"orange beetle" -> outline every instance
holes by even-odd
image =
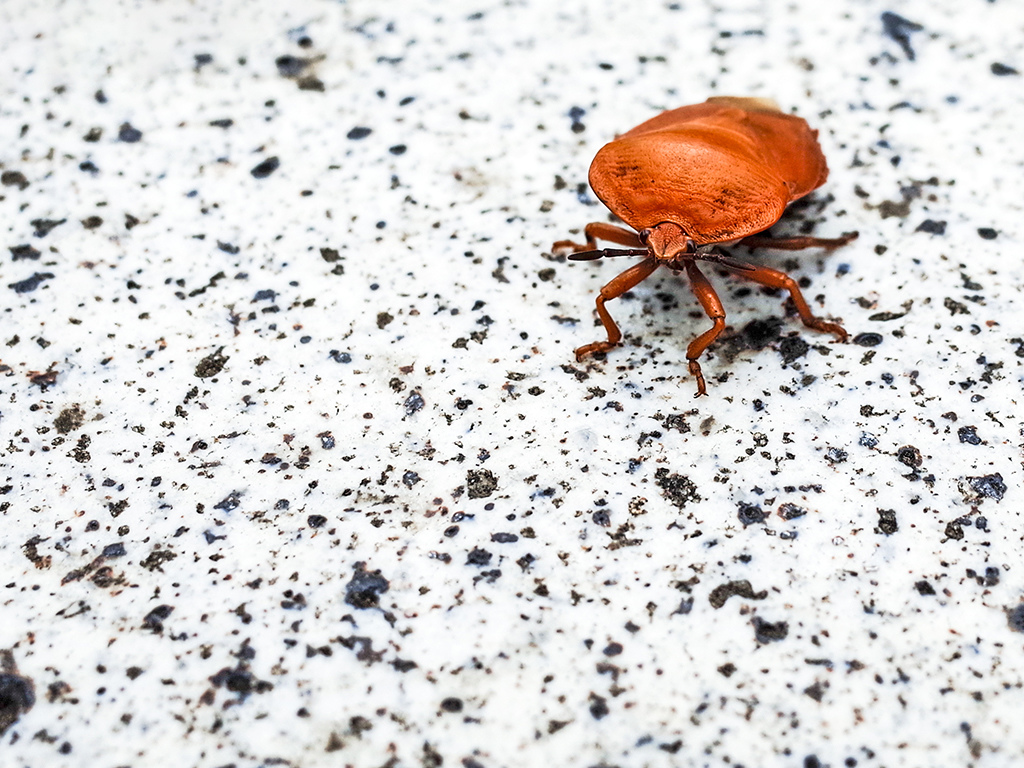
[[[572,261],[631,255],[647,257],[604,285],[595,303],[608,338],[575,349],[577,361],[592,353],[609,351],[623,336],[604,305],[638,285],[662,264],[687,273],[693,291],[714,326],[691,342],[687,350],[689,371],[697,380],[697,397],[707,392],[698,358],[725,328],[725,311],[714,289],[695,262],[706,261],[763,285],[788,291],[804,325],[845,340],[848,334],[840,324],[814,317],[795,280],[781,271],[737,261],[716,246],[734,244],[790,250],[812,247],[835,248],[856,238],[856,232],[832,239],[808,237],[771,238],[762,234],[780,219],[787,205],[822,185],[828,177],[827,166],[814,132],[803,119],[783,113],[774,101],[759,98],[715,97],[704,103],[666,111],[616,138],[597,153],[589,172],[590,184],[599,199],[634,231],[607,223],[594,222],[585,226],[586,244],[564,241],[553,243],[554,252],[570,252]],[[624,245],[629,248],[596,250],[597,239]]]

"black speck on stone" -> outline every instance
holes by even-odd
[[[215,376],[221,372],[230,357],[222,354],[223,346],[216,351],[201,360],[195,369],[194,375],[199,378],[203,379]]]
[[[982,496],[994,499],[999,502],[1006,493],[1007,487],[1000,473],[995,473],[990,475],[967,478],[969,484],[974,491]]]
[[[66,218],[58,220],[40,218],[29,221],[34,228],[33,235],[39,238],[45,237],[55,228],[66,222]]]
[[[214,509],[222,511],[229,512],[237,508],[241,504],[240,499],[244,492],[235,490],[231,492],[223,499],[214,506]]]
[[[222,251],[229,254],[234,255],[240,253],[240,247],[228,242],[224,242],[217,240],[217,248]]]
[[[399,156],[403,155],[407,150],[406,145],[402,144],[391,146],[388,150],[392,155]]]
[[[608,707],[606,698],[593,693],[591,693],[589,699],[589,710],[592,716],[595,720],[599,720],[611,713]]]
[[[403,405],[406,416],[411,416],[423,408],[425,404],[424,398],[418,389],[414,389],[403,403]]]
[[[195,68],[197,70],[204,66],[213,63],[213,56],[208,53],[199,53],[193,55]]]
[[[624,648],[622,644],[617,642],[610,642],[603,650],[603,654],[610,657],[619,655],[623,652]]]
[[[815,701],[820,703],[823,699],[829,683],[823,683],[819,681],[815,681],[814,683],[803,690],[803,693]],[[805,759],[805,765],[807,765],[807,761]]]
[[[976,433],[977,427],[972,425],[970,426],[964,426],[959,428],[957,434],[960,443],[967,443],[973,445],[977,445],[981,444],[982,440]]]
[[[776,341],[780,336],[783,323],[781,318],[754,319],[743,328],[743,336],[747,347],[751,349],[760,349]]]
[[[768,516],[760,506],[743,502],[738,502],[738,518],[744,527],[754,524],[764,523]]]
[[[13,171],[9,170],[0,173],[0,183],[4,186],[17,186],[19,190],[23,190],[29,186],[29,182],[23,173],[19,171]]]
[[[466,563],[467,565],[484,566],[488,565],[493,557],[491,553],[484,549],[480,548],[475,548],[468,553]]]
[[[788,521],[807,515],[807,510],[797,505],[790,502],[783,502],[778,509],[778,513],[781,518]]]
[[[825,457],[828,462],[835,464],[846,462],[848,459],[848,452],[842,449],[834,447],[830,447],[826,451]]]
[[[463,702],[460,698],[454,697],[448,697],[443,699],[440,705],[442,711],[450,713],[457,713],[463,711]]]
[[[779,347],[779,351],[782,356],[784,364],[789,364],[802,357],[806,356],[810,346],[804,339],[799,336],[790,336],[781,341]]]
[[[140,141],[143,135],[141,131],[135,128],[130,124],[126,122],[119,127],[118,139],[123,142],[128,143],[135,143]]]
[[[342,352],[338,350],[331,350],[329,353],[329,357],[336,362],[346,364],[351,363],[352,359],[351,354],[347,352]]]
[[[999,62],[994,62],[990,68],[992,73],[997,76],[1007,76],[1020,74],[1017,69]]]
[[[725,605],[728,599],[733,596],[738,596],[753,600],[762,600],[766,598],[768,593],[764,590],[755,592],[748,580],[739,580],[725,583],[714,588],[709,594],[709,601],[713,608],[718,609]]]
[[[411,488],[421,481],[422,479],[417,472],[409,470],[404,473],[402,479],[402,483],[407,487]]]
[[[34,706],[35,700],[33,681],[29,678],[10,672],[0,673],[0,736],[24,714]],[[8,656],[6,651],[3,656]]]
[[[955,520],[948,523],[945,529],[944,534],[948,539],[958,541],[964,538],[964,532],[959,520]]]
[[[102,556],[106,558],[114,558],[126,556],[126,549],[123,542],[117,542],[112,544],[105,546],[102,552]]]
[[[877,509],[879,520],[878,525],[874,532],[890,535],[898,531],[899,527],[895,510],[891,510]]]
[[[671,615],[687,615],[691,613],[694,605],[694,599],[692,596],[682,598],[679,605]]]
[[[610,514],[605,508],[594,512],[592,516],[593,523],[603,527],[607,527],[611,525]]]
[[[998,234],[997,230],[990,228],[985,227],[983,228],[978,228],[977,232],[980,237],[985,240],[993,240],[997,238]]]
[[[349,140],[360,140],[365,138],[372,133],[372,129],[367,127],[362,127],[358,126],[351,129],[346,135]]]
[[[910,44],[910,33],[923,30],[923,25],[911,21],[895,13],[886,11],[881,16],[883,28],[883,34],[897,42],[900,46],[909,61],[915,60],[915,53]]]
[[[929,219],[925,219],[915,230],[915,232],[925,232],[930,234],[941,235],[945,233],[947,222],[945,221],[937,221]]]
[[[272,156],[259,163],[251,171],[251,175],[257,179],[262,179],[269,176],[280,167],[280,159],[276,156]]]
[[[327,523],[327,519],[325,516],[317,514],[308,515],[307,522],[308,527],[314,529],[322,528]]]
[[[249,671],[247,665],[241,662],[234,668],[225,668],[209,678],[212,684],[218,688],[223,688],[244,698],[252,693],[264,693],[273,689],[273,684],[259,680]]]
[[[479,470],[468,470],[466,481],[468,493],[468,497],[472,499],[485,498],[491,496],[497,488],[498,482],[496,477],[490,470],[484,469]]]
[[[1007,618],[1009,627],[1013,630],[1019,632],[1024,632],[1024,602],[1014,608],[1007,611]],[[2,733],[2,721],[0,721],[0,733]]]
[[[218,127],[223,129],[227,129],[233,125],[233,120],[229,118],[221,118],[210,121],[209,124],[212,127]]]
[[[23,244],[9,247],[13,261],[24,260],[38,260],[41,254],[41,252],[28,244]]]
[[[8,287],[12,289],[18,294],[23,294],[35,291],[43,281],[54,278],[54,273],[40,273],[36,272],[31,276],[21,281],[9,284]]]
[[[102,136],[102,128],[96,127],[91,127],[83,137],[83,140],[90,143],[98,142]]]
[[[346,595],[344,599],[346,603],[360,609],[378,607],[380,596],[388,591],[390,586],[388,580],[382,576],[380,571],[365,571],[365,563],[357,563],[352,577],[345,588]]]
[[[277,296],[277,292],[271,289],[263,289],[256,292],[252,301],[264,301],[264,300],[273,302]]]
[[[163,622],[170,616],[175,607],[168,605],[159,605],[150,611],[144,618],[142,622],[142,628],[150,630],[157,634],[163,632]]]
[[[934,587],[926,580],[922,580],[915,583],[915,588],[921,596],[931,596],[936,594]]]
[[[279,75],[290,78],[299,76],[311,63],[309,59],[298,57],[291,55],[283,55],[277,58],[275,62]]]
[[[756,615],[752,620],[752,624],[754,628],[756,640],[761,643],[766,644],[770,642],[777,642],[785,639],[788,635],[788,623],[784,621],[774,622],[767,622]]]
[[[872,347],[877,346],[882,343],[883,339],[882,335],[877,333],[860,333],[852,339],[853,343],[865,347]]]
[[[911,445],[907,445],[899,448],[897,451],[896,457],[899,462],[907,466],[915,469],[920,467],[923,463],[923,459],[919,450],[915,447]]]
[[[519,536],[515,534],[506,532],[496,532],[491,535],[491,541],[495,543],[514,543],[519,540]]]
[[[689,433],[691,429],[684,415],[679,413],[668,415],[661,424],[664,429],[669,430],[675,430],[682,434]]]
[[[697,491],[696,485],[686,476],[675,473],[671,473],[665,468],[658,468],[655,473],[655,482],[661,489],[663,496],[680,509],[684,508],[688,503],[701,501],[701,497]]]
[[[54,419],[54,426],[59,434],[67,434],[78,429],[84,424],[85,418],[85,412],[78,403],[62,410],[58,416]]]

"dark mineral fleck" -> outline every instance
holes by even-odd
[[[738,596],[754,600],[762,600],[766,598],[768,593],[764,590],[755,592],[748,580],[739,580],[725,583],[714,588],[709,595],[709,601],[713,608],[718,609],[722,607],[731,596]]]
[[[10,726],[16,722],[20,716],[31,709],[35,703],[34,686],[32,680],[12,672],[0,673],[0,735],[4,734]],[[5,670],[8,665],[4,665]]]
[[[466,481],[467,485],[468,495],[470,499],[484,498],[492,495],[497,488],[498,482],[494,474],[490,470],[483,469],[479,470],[471,470],[467,471],[467,477]]]
[[[994,499],[997,501],[1001,500],[1006,492],[1007,487],[1002,477],[1001,473],[995,473],[990,475],[967,478],[969,484],[974,491],[982,496]]]
[[[697,491],[696,485],[686,476],[675,473],[671,473],[665,468],[658,468],[655,473],[655,482],[661,489],[664,496],[674,505],[681,509],[691,502],[701,502],[701,497]]]
[[[776,642],[785,639],[788,635],[788,623],[784,621],[774,622],[767,622],[756,615],[752,620],[752,624],[754,628],[756,640],[761,643],[766,644],[770,642]]]
[[[266,159],[251,169],[251,175],[257,179],[262,179],[269,176],[280,167],[280,161],[277,156],[273,156]]]
[[[388,591],[390,585],[387,579],[382,576],[380,571],[366,571],[364,563],[357,563],[352,577],[345,588],[345,602],[357,608],[362,609],[378,607],[380,596]]]

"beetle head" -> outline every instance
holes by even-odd
[[[665,261],[675,261],[695,252],[696,248],[695,244],[686,234],[682,227],[674,222],[662,222],[651,228],[643,230],[639,234],[641,241],[648,247],[655,258]]]

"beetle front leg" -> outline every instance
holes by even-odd
[[[711,284],[692,260],[686,262],[686,270],[691,284],[691,288],[705,312],[713,322],[713,327],[691,342],[687,350],[687,356],[690,374],[697,379],[697,397],[707,394],[704,377],[698,359],[712,342],[721,334],[725,327],[725,312],[720,300]]]
[[[577,363],[588,355],[599,352],[606,352],[618,344],[622,337],[620,330],[605,307],[606,302],[621,296],[652,274],[660,264],[655,258],[648,258],[624,271],[603,287],[596,300],[596,307],[599,317],[608,336],[608,341],[597,341],[580,347],[575,350]]]
[[[762,235],[755,235],[743,239],[737,244],[751,249],[760,248],[765,248],[781,250],[800,250],[808,248],[822,248],[831,250],[845,245],[858,237],[859,232],[848,232],[837,238],[820,238],[805,236],[798,236],[778,238],[767,237]]]
[[[588,242],[581,244],[568,240],[557,241],[553,244],[552,251],[556,253],[561,252],[578,253],[592,250],[596,250],[596,241],[600,239],[629,247],[644,247],[636,232],[613,224],[598,222],[593,222],[586,225],[584,232]]]
[[[804,298],[796,281],[784,272],[762,266],[748,266],[743,269],[732,267],[726,263],[721,263],[725,268],[729,269],[739,276],[769,287],[787,290],[804,325],[813,329],[833,334],[840,341],[846,341],[848,333],[840,324],[824,320],[815,316]]]

